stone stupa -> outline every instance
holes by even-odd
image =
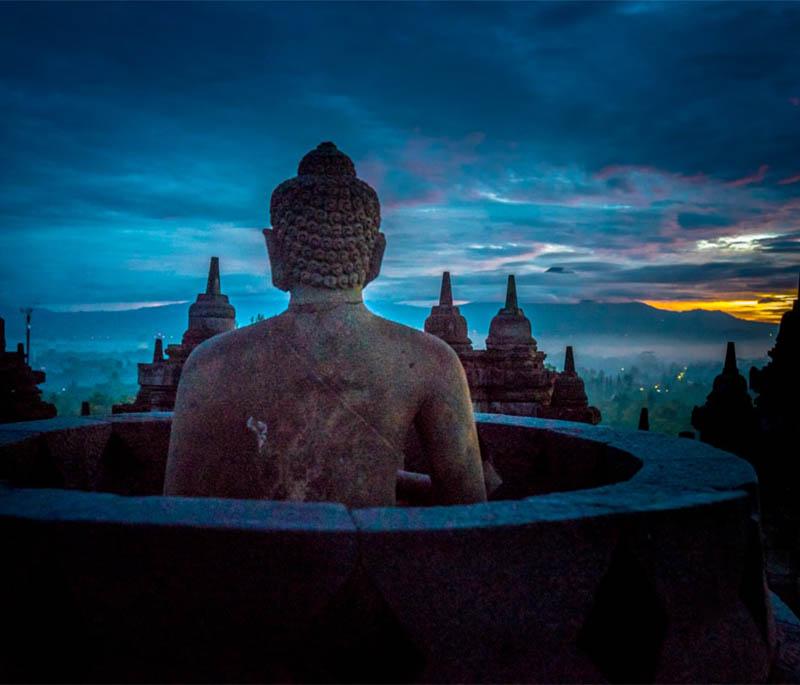
[[[596,424],[600,422],[600,413],[597,408],[589,405],[584,382],[577,373],[575,367],[573,346],[566,346],[564,370],[555,378],[551,400],[548,406],[542,408],[538,414],[542,417]]]
[[[177,390],[183,366],[190,353],[200,344],[211,337],[235,329],[235,310],[221,289],[218,257],[211,257],[205,293],[198,294],[195,302],[189,307],[188,326],[180,343],[167,346],[165,359],[162,339],[156,337],[152,362],[138,364],[138,380],[140,388],[133,403],[113,405],[112,413],[124,413],[158,411],[170,411],[174,408]]]
[[[751,458],[753,442],[756,431],[756,418],[746,381],[737,368],[735,342],[728,342],[723,370],[714,380],[712,389],[704,405],[693,408],[691,422],[693,427],[698,430],[700,440],[744,457]]]
[[[448,343],[458,353],[472,351],[472,343],[469,337],[466,319],[461,314],[458,307],[453,304],[451,281],[449,272],[444,272],[440,291],[439,304],[433,307],[429,316],[425,321],[424,326],[425,332],[436,336]]]
[[[537,340],[533,337],[531,323],[519,305],[514,275],[509,274],[504,305],[491,320],[485,350],[475,350],[467,336],[468,326],[458,307],[454,307],[450,273],[444,271],[439,305],[433,307],[425,325],[425,330],[446,342],[456,351],[466,372],[475,411],[526,416],[537,416],[597,424],[600,420],[600,411],[589,406],[583,382],[575,371],[571,348],[568,348],[567,368],[563,374],[558,374],[544,367],[546,354],[538,349]],[[556,393],[556,382],[561,383]]]
[[[19,343],[15,351],[6,351],[5,320],[0,316],[0,423],[47,419],[56,416],[56,409],[53,404],[42,401],[38,385],[45,382],[46,375],[43,371],[32,369],[26,360],[26,355],[23,343]]]

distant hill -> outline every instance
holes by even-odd
[[[76,340],[129,340],[149,339],[158,334],[180,336],[187,326],[189,303],[120,311],[62,312],[55,312],[44,309],[34,309],[32,321],[33,336],[37,340],[59,341]],[[16,310],[0,310],[0,314],[6,319],[6,332],[7,344],[9,349],[24,338],[24,323],[22,315]]]
[[[523,304],[523,309],[532,323],[534,337],[565,339],[572,337],[584,339],[588,336],[663,340],[667,339],[716,343],[727,340],[762,342],[767,346],[778,325],[741,320],[725,313],[699,310],[684,312],[663,311],[638,302],[624,303],[581,302],[574,304]],[[123,311],[55,312],[43,309],[34,311],[33,322],[34,339],[41,341],[98,340],[147,341],[159,334],[174,340],[180,337],[187,325],[188,303]],[[378,301],[368,303],[368,307],[380,315],[421,330],[430,308]],[[467,319],[470,331],[486,335],[491,319],[502,305],[498,303],[470,303],[461,306],[461,312]],[[284,306],[276,302],[262,303],[251,301],[241,305],[234,300],[239,325],[246,325],[257,312],[269,317],[279,312]],[[0,313],[6,320],[7,340],[9,349],[24,338],[23,319],[18,309],[0,309]]]
[[[720,339],[765,339],[777,330],[777,325],[743,320],[722,312],[698,310],[686,312],[673,312],[661,310],[639,302],[621,303],[603,303],[586,301],[574,304],[538,304],[522,305],[526,315],[531,320],[534,334],[545,334],[549,336],[567,337],[571,335],[609,335],[633,337],[675,338],[700,341],[716,341]],[[489,322],[497,311],[498,305],[494,304],[475,303],[466,305],[462,309],[471,329],[488,330]]]

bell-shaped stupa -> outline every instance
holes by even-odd
[[[439,303],[432,308],[431,313],[424,323],[425,332],[436,336],[448,343],[458,353],[472,351],[472,343],[468,335],[467,322],[453,302],[450,272],[443,272]]]
[[[557,375],[553,384],[553,391],[549,405],[540,409],[539,416],[596,424],[600,422],[600,413],[598,409],[589,405],[584,382],[577,373],[575,367],[573,347],[567,345],[565,355],[565,362],[563,371]]]
[[[219,257],[212,257],[210,263],[206,289],[204,293],[198,294],[196,300],[189,308],[189,325],[182,339],[182,346],[185,352],[184,358],[198,345],[212,336],[235,329],[235,310],[229,302],[228,296],[221,292],[219,268]]]
[[[538,348],[536,341],[532,336],[530,320],[524,315],[523,310],[518,306],[515,276],[509,274],[508,279],[505,305],[491,321],[489,332],[486,342],[487,349],[492,350],[507,351],[521,349],[529,349],[534,351]]]
[[[474,411],[526,416],[536,416],[593,423],[600,422],[599,410],[589,406],[583,382],[575,371],[572,350],[568,348],[565,373],[559,374],[544,367],[545,353],[538,350],[537,343],[532,334],[530,321],[519,306],[514,274],[508,277],[505,304],[492,319],[485,350],[475,350],[467,336],[468,326],[458,307],[454,305],[449,271],[443,274],[439,304],[433,307],[425,325],[425,331],[447,342],[458,354],[467,375]]]
[[[165,359],[162,339],[156,337],[152,362],[138,364],[138,381],[140,388],[133,403],[113,405],[112,413],[122,413],[160,411],[171,411],[174,407],[178,384],[183,366],[190,353],[201,343],[218,334],[233,330],[235,326],[235,310],[221,290],[219,263],[219,257],[211,257],[205,292],[198,294],[196,300],[189,308],[188,327],[183,335],[181,343],[167,346]]]
[[[750,457],[757,426],[755,414],[745,378],[739,372],[736,359],[736,351],[734,342],[728,342],[723,370],[714,380],[712,390],[707,397],[705,404],[693,409],[691,419],[692,426],[699,431],[700,440],[745,457]]]

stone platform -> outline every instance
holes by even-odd
[[[6,547],[0,574],[0,605],[11,632],[0,648],[0,676],[3,680],[116,681],[576,682],[766,682],[776,647],[775,623],[764,580],[755,473],[746,462],[697,441],[562,422],[488,414],[476,416],[482,447],[506,482],[502,500],[470,506],[351,509],[332,504],[159,497],[170,427],[170,413],[43,421],[0,426],[0,522]]]

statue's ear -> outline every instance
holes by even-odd
[[[286,272],[286,267],[279,242],[278,242],[272,229],[264,229],[263,233],[265,237],[271,272],[272,283],[277,288],[283,291],[288,291],[290,288]]]
[[[379,232],[375,240],[370,261],[369,267],[364,284],[365,286],[375,279],[379,275],[386,246],[386,241],[385,234]]]

